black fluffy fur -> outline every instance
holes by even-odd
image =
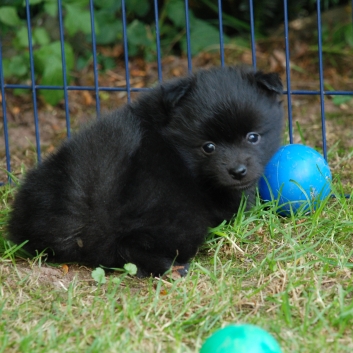
[[[49,260],[57,262],[76,262],[92,266],[121,267],[126,263],[137,264],[139,276],[161,275],[173,265],[186,266],[204,240],[208,228],[230,219],[239,208],[242,193],[248,196],[248,206],[254,201],[256,185],[265,165],[280,146],[283,117],[283,113],[279,97],[282,92],[282,84],[277,74],[267,74],[245,67],[227,67],[200,71],[193,75],[164,83],[142,95],[134,103],[128,104],[93,123],[79,132],[42,163],[28,173],[17,194],[9,220],[10,239],[17,244],[29,240],[24,248],[33,254],[47,249]],[[260,139],[255,138],[250,132],[259,133]],[[210,142],[209,149],[203,150],[203,145]]]

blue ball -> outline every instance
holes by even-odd
[[[237,325],[229,325],[215,332],[206,340],[201,348],[200,353],[282,353],[281,349],[275,338],[266,331],[259,327],[248,324],[241,324]]]
[[[320,201],[328,196],[331,192],[330,184],[331,186],[332,177],[329,166],[323,157],[317,151],[310,147],[298,144],[290,144],[280,148],[268,163],[266,167],[263,175],[259,182],[259,190],[261,198],[265,201],[278,200],[278,213],[285,215],[290,215],[292,209],[295,214],[299,209],[305,212],[315,210],[320,205]]]

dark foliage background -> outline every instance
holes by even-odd
[[[31,0],[29,5],[31,20],[31,39],[34,51],[35,71],[37,82],[46,85],[62,85],[63,80],[57,0]],[[24,0],[0,0],[0,28],[3,51],[3,69],[6,82],[16,83],[30,80],[29,50],[26,7]],[[88,0],[62,0],[62,9],[64,21],[65,52],[68,83],[73,80],[72,72],[81,70],[92,63],[91,31],[91,20]],[[156,42],[155,19],[153,2],[149,0],[126,0],[128,48],[130,58],[139,57],[148,62],[156,61]],[[217,46],[219,42],[218,11],[217,0],[189,0],[189,7],[191,50],[193,55]],[[187,50],[185,23],[185,5],[183,0],[159,0],[159,24],[162,55],[184,55]],[[123,31],[121,1],[113,0],[94,0],[94,19],[97,45],[107,48],[123,44]],[[250,20],[249,0],[222,0],[224,44],[233,43],[249,46]],[[283,0],[263,0],[254,2],[255,29],[257,38],[264,38],[284,23]],[[316,0],[288,1],[289,20],[305,17],[316,11]],[[104,50],[99,50],[98,59],[100,70],[106,70],[116,66],[116,57],[104,54]],[[41,91],[41,95],[48,104],[56,105],[62,98],[63,91]],[[335,41],[348,42],[352,39],[351,27],[347,26],[338,29]],[[340,5],[348,4],[348,0],[323,0],[320,5],[324,11]],[[16,89],[14,94],[23,94],[22,90]]]

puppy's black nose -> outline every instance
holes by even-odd
[[[241,164],[234,168],[229,169],[229,173],[233,179],[240,180],[247,175],[247,170],[246,166]]]

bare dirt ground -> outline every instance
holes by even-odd
[[[70,265],[70,267],[66,265],[56,267],[52,267],[47,265],[42,265],[40,266],[36,263],[19,260],[16,264],[16,271],[14,271],[14,267],[12,263],[3,263],[1,266],[1,272],[8,280],[8,285],[16,287],[19,281],[30,281],[33,283],[40,283],[44,285],[48,285],[60,290],[67,290],[68,286],[74,281],[77,281],[91,283],[96,283],[93,279],[91,275],[92,270],[79,265]]]

